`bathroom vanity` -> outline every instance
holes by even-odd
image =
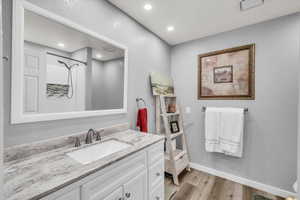
[[[105,136],[101,142],[96,142],[76,148],[73,146],[74,136],[62,138],[58,138],[38,143],[19,146],[6,149],[5,176],[5,186],[4,188],[6,200],[31,200],[35,199],[50,200],[154,200],[164,200],[164,154],[163,143],[164,137],[156,135],[142,133],[131,130],[126,130],[110,134]],[[120,150],[93,161],[84,164],[70,156],[70,154],[88,149],[86,157],[94,157],[87,154],[92,154],[93,148],[111,141],[115,143],[119,142],[128,144],[128,146]]]

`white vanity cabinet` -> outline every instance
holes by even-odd
[[[163,142],[159,142],[143,150],[139,151],[120,160],[107,167],[92,174],[42,199],[45,200],[164,200],[164,157]]]

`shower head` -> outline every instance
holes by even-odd
[[[72,67],[76,66],[80,66],[79,65],[78,63],[70,65],[71,66],[68,65],[64,62],[60,60],[56,60],[59,62],[57,63],[63,64],[69,71]]]
[[[62,64],[68,69],[70,69],[70,67],[64,62],[60,60],[57,60],[58,63]]]
[[[77,62],[76,64],[70,65],[70,69],[71,68],[75,66],[79,66],[79,64]]]

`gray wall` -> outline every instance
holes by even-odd
[[[266,184],[292,191],[291,187],[296,179],[297,145],[297,115],[298,93],[298,70],[300,66],[299,57],[299,40],[300,34],[299,29],[300,15],[292,15],[255,25],[189,42],[173,47],[171,53],[171,73],[174,79],[176,92],[179,97],[182,106],[191,107],[192,113],[189,115],[185,114],[186,123],[191,124],[186,128],[188,144],[190,148],[192,162]],[[252,101],[242,100],[197,100],[197,55],[208,52],[242,45],[256,43],[256,99]],[[250,112],[246,114],[246,124],[244,154],[242,160],[218,154],[205,152],[204,133],[204,115],[201,111],[201,106],[221,106],[248,107]]]
[[[298,98],[298,122],[297,120],[298,126],[298,132],[297,137],[298,135],[297,144],[297,174],[298,180],[297,178],[298,182],[300,179],[300,80],[299,82],[300,78],[300,73],[298,73],[298,93],[299,91]],[[300,197],[300,187],[299,181],[297,187],[296,190],[297,188],[298,200]],[[299,64],[300,62],[300,41],[298,41],[299,43]]]
[[[105,83],[104,75],[103,70],[104,70],[103,66],[103,62],[95,59],[93,59],[92,62],[92,72],[93,70],[92,77],[92,100],[93,109],[101,109],[105,104],[105,95],[106,91],[104,87],[103,86]]]
[[[5,146],[8,146],[35,141],[52,137],[64,135],[79,131],[86,131],[92,127],[98,127],[109,126],[117,123],[130,122],[133,128],[135,127],[136,117],[136,106],[135,97],[144,97],[150,109],[149,115],[150,127],[150,131],[154,131],[154,100],[151,94],[148,75],[149,71],[157,71],[168,74],[170,73],[170,48],[167,44],[112,6],[103,0],[76,1],[77,3],[71,7],[67,7],[63,0],[30,0],[32,3],[56,13],[75,22],[84,26],[89,29],[123,44],[129,48],[129,72],[128,95],[128,114],[99,117],[76,119],[54,121],[24,124],[14,125],[10,125],[10,91],[11,63],[5,64],[5,89],[4,93],[5,113]],[[5,54],[11,55],[11,0],[3,0],[5,23],[4,42],[4,48]]]
[[[93,83],[91,78],[93,74],[92,69],[93,71],[92,60],[92,48],[88,47],[87,48],[87,64],[85,72],[86,77],[85,78],[85,106],[86,110],[93,110],[92,105],[92,89],[91,91],[92,85]]]
[[[3,72],[3,62],[0,62],[0,199],[3,199],[3,128],[3,106],[4,102],[3,101],[3,81],[4,77]],[[2,36],[2,3],[0,0],[0,32]],[[3,44],[2,37],[0,37],[0,58],[2,58],[2,51],[3,53],[2,44]]]
[[[97,60],[93,60],[92,65],[93,70],[92,79],[92,110],[111,109],[121,109],[123,106],[124,82],[124,58],[102,62]]]

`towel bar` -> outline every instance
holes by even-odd
[[[205,112],[207,107],[203,106],[202,108],[202,112]],[[244,108],[244,112],[248,112],[248,108]]]

